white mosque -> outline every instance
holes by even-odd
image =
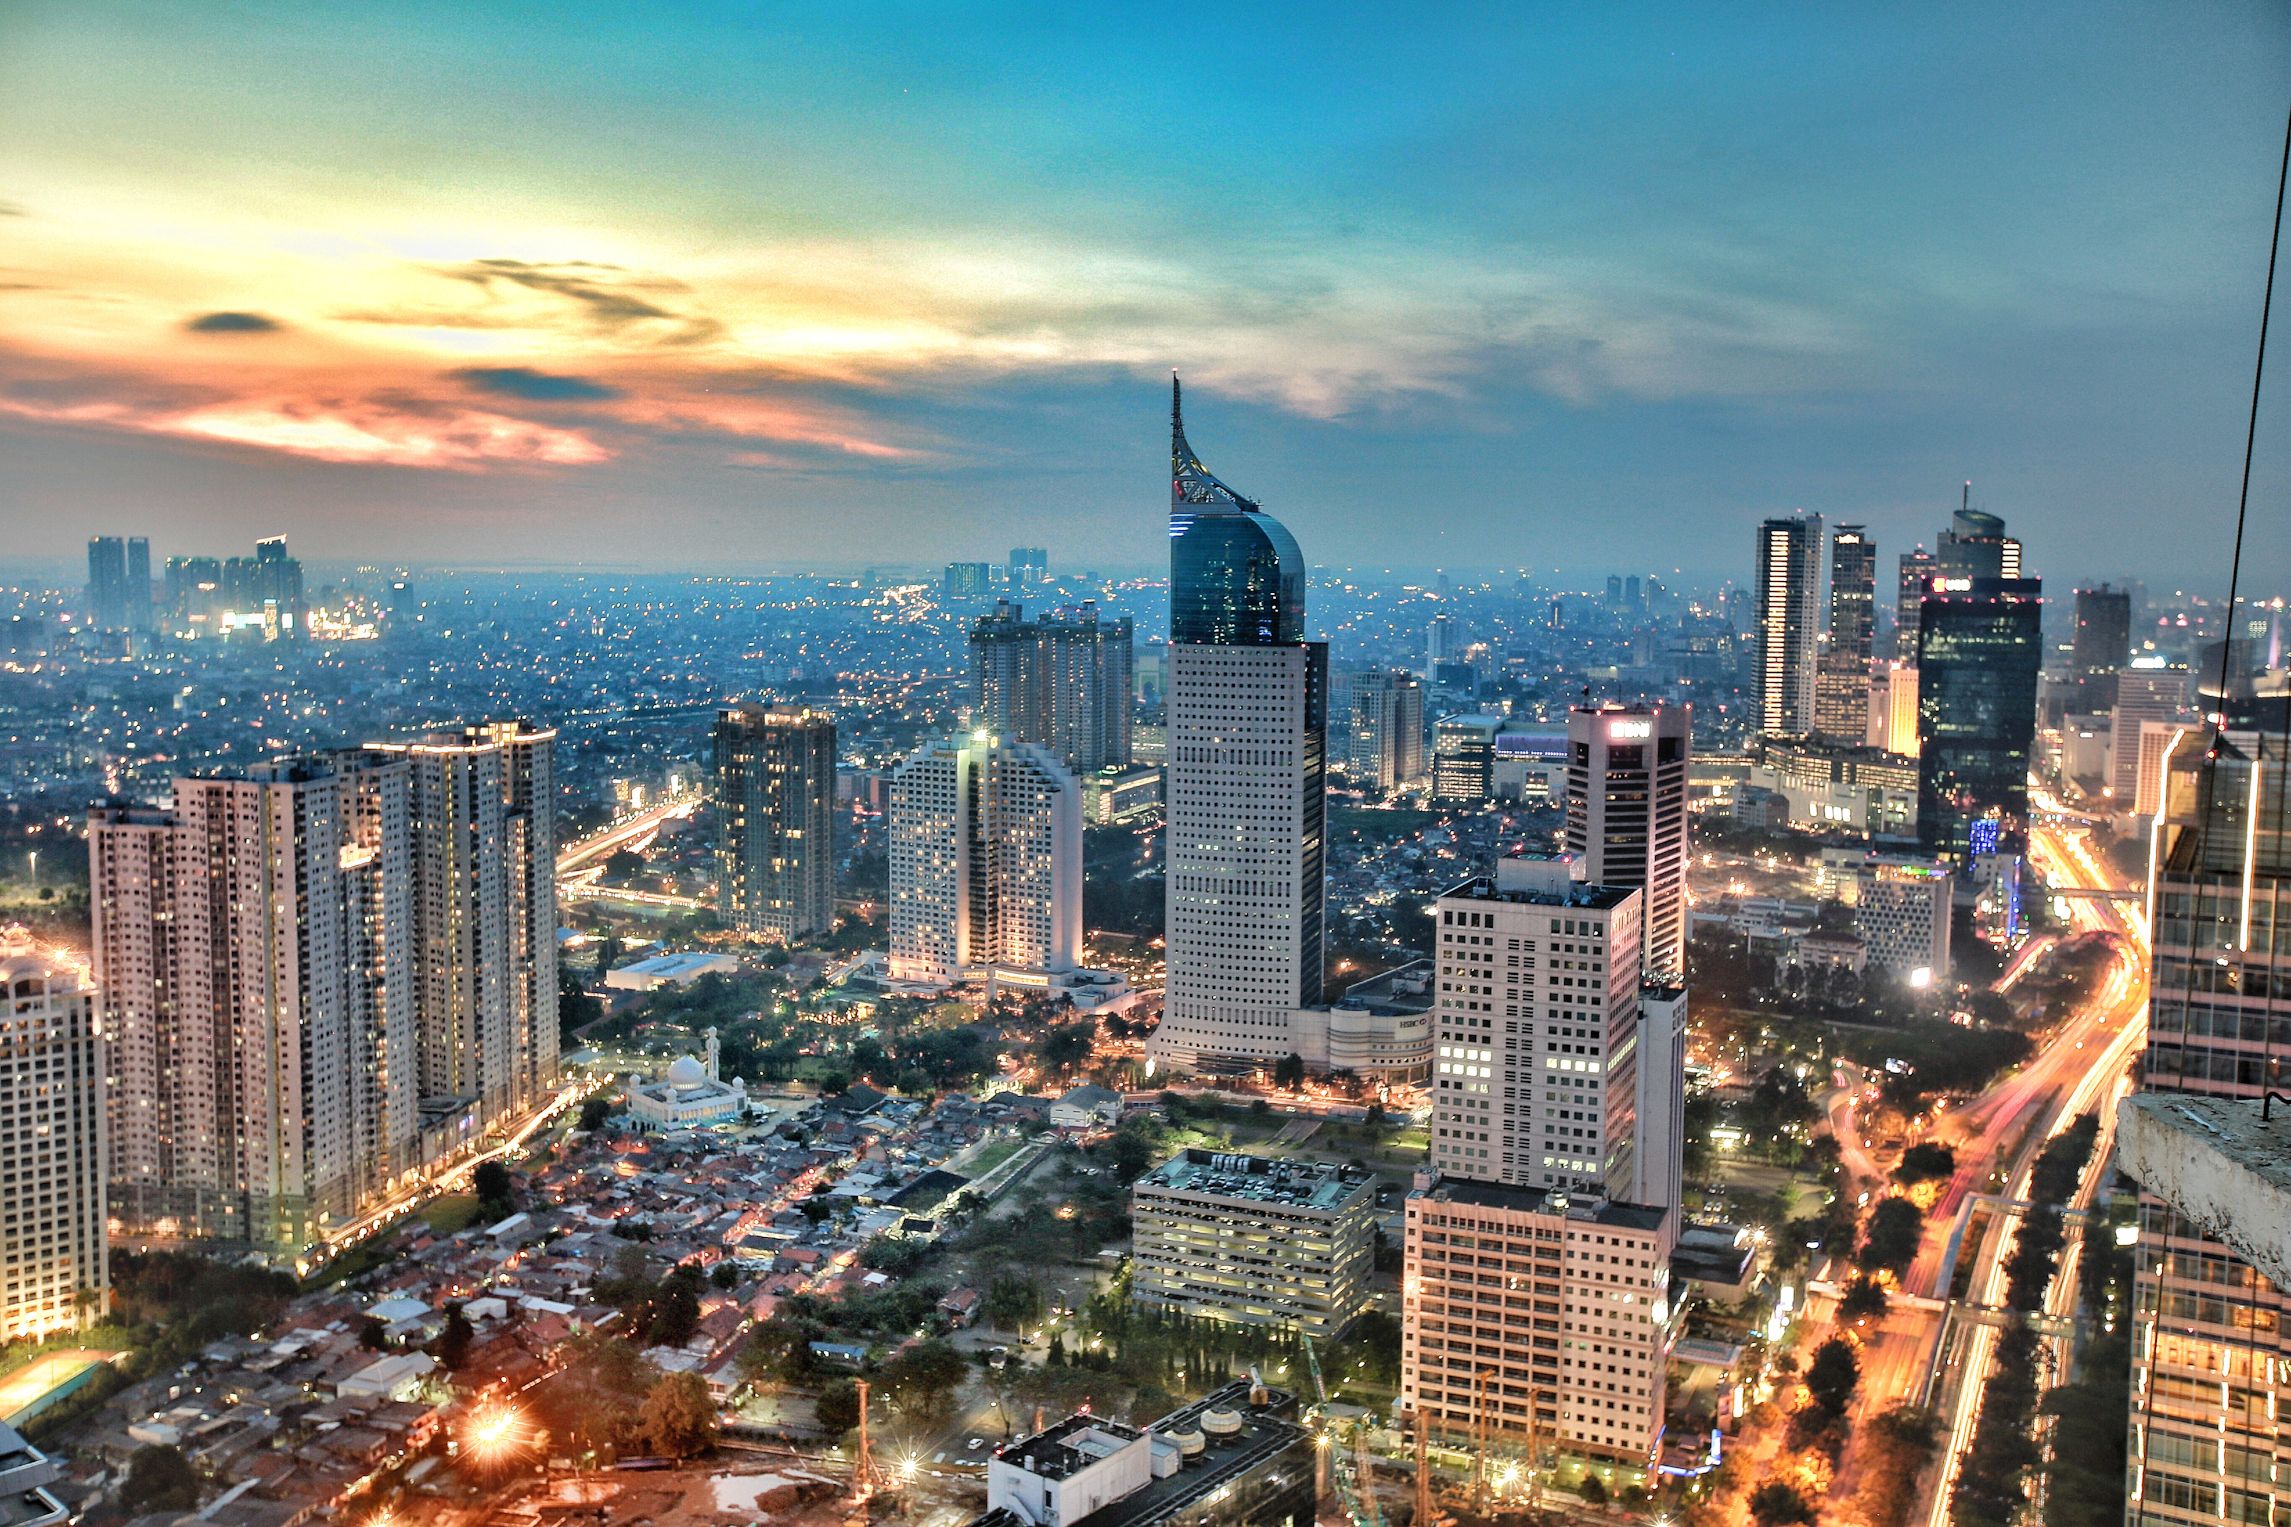
[[[720,1050],[718,1032],[713,1028],[706,1031],[705,1062],[688,1055],[671,1062],[664,1075],[631,1089],[626,1112],[645,1130],[675,1130],[738,1121],[747,1109],[746,1084],[737,1078],[727,1084],[719,1078]]]

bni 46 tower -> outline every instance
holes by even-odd
[[[1265,1063],[1306,1048],[1292,1032],[1322,995],[1327,647],[1304,639],[1305,566],[1299,545],[1282,524],[1213,475],[1187,442],[1173,378],[1167,822],[1167,980],[1162,1024],[1149,1042],[1149,1055],[1161,1063],[1190,1068],[1236,1068]]]

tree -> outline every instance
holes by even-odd
[[[1585,1472],[1578,1492],[1586,1504],[1596,1507],[1602,1507],[1608,1503],[1609,1493],[1604,1483],[1596,1473]]]
[[[1843,1415],[1859,1383],[1859,1365],[1852,1346],[1841,1338],[1832,1337],[1817,1348],[1804,1377],[1813,1404],[1831,1417]]]
[[[969,1371],[969,1363],[955,1347],[943,1340],[928,1340],[911,1347],[885,1366],[881,1377],[888,1397],[903,1414],[928,1423],[944,1420],[951,1411],[956,1392]]]
[[[658,1293],[652,1301],[645,1331],[646,1337],[653,1346],[679,1346],[691,1339],[698,1326],[700,1315],[698,1292],[702,1279],[697,1267],[688,1263],[679,1265],[663,1280]]]
[[[578,1126],[583,1133],[593,1133],[602,1128],[613,1112],[612,1100],[604,1096],[595,1096],[584,1101],[579,1117]]]
[[[1943,1180],[1953,1177],[1956,1167],[1955,1155],[1951,1147],[1935,1142],[1921,1142],[1907,1148],[1893,1175],[1894,1179],[1906,1186],[1928,1181]]]
[[[982,1302],[982,1313],[991,1329],[1016,1332],[1027,1322],[1039,1317],[1044,1306],[1040,1286],[1028,1279],[1013,1275],[999,1275],[993,1279]]]
[[[655,1450],[664,1457],[689,1458],[715,1445],[716,1416],[706,1380],[695,1372],[665,1374],[651,1389],[642,1408],[642,1422]]]
[[[120,1506],[131,1514],[155,1511],[188,1511],[197,1508],[200,1490],[198,1476],[189,1461],[178,1448],[168,1445],[144,1445],[131,1456],[127,1476],[120,1490]]]
[[[1858,1324],[1869,1319],[1883,1317],[1888,1307],[1888,1297],[1883,1287],[1866,1274],[1857,1274],[1849,1284],[1839,1303],[1839,1316],[1850,1323]]]
[[[1749,1499],[1751,1515],[1759,1527],[1782,1527],[1786,1524],[1812,1524],[1817,1518],[1812,1505],[1798,1489],[1786,1483],[1770,1480],[1753,1491]]]
[[[1292,1051],[1275,1062],[1271,1075],[1274,1085],[1285,1090],[1294,1091],[1302,1087],[1306,1077],[1306,1066],[1302,1056]]]
[[[839,1436],[856,1426],[859,1418],[859,1399],[856,1383],[848,1377],[832,1381],[818,1392],[815,1402],[815,1416],[820,1428],[831,1436]]]
[[[1871,1213],[1864,1242],[1857,1258],[1858,1265],[1866,1271],[1890,1270],[1899,1276],[1915,1258],[1923,1233],[1923,1217],[1915,1204],[1904,1198],[1889,1197],[1882,1200]]]
[[[360,1327],[359,1341],[362,1348],[371,1351],[384,1351],[388,1345],[386,1329],[382,1322],[368,1315],[363,1320]]]
[[[1149,1116],[1140,1114],[1124,1120],[1108,1143],[1117,1178],[1125,1185],[1133,1183],[1153,1166],[1160,1153],[1160,1125]]]
[[[435,1354],[440,1364],[449,1371],[457,1371],[466,1364],[474,1337],[474,1331],[459,1300],[446,1305],[446,1321],[437,1343]]]
[[[710,1269],[709,1280],[712,1286],[720,1290],[729,1291],[738,1284],[740,1275],[738,1265],[729,1259],[717,1263]]]
[[[472,1179],[472,1188],[479,1200],[481,1214],[493,1220],[505,1219],[516,1211],[516,1191],[514,1179],[506,1166],[498,1159],[489,1159],[476,1166]]]

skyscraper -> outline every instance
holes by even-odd
[[[414,954],[420,1090],[424,1112],[469,1117],[479,1128],[539,1104],[556,1079],[559,1045],[553,746],[556,733],[509,721],[475,725],[410,742],[368,745],[369,754],[403,760],[410,770]]]
[[[1412,674],[1381,669],[1358,675],[1354,680],[1348,771],[1355,785],[1384,794],[1422,784],[1426,772],[1422,681]]]
[[[1758,612],[1757,653],[1753,676],[1754,707],[1757,730],[1768,734],[1801,735],[1814,729],[1821,579],[1822,523],[1819,515],[1768,518],[1758,533]]]
[[[1080,968],[1082,904],[1082,789],[1074,775],[1045,747],[979,732],[924,746],[895,768],[889,791],[890,973],[896,982],[950,983],[992,977],[1024,983],[1073,973]]]
[[[970,642],[978,725],[1006,738],[1043,745],[1078,776],[1131,763],[1131,716],[1132,622],[1127,618],[1101,618],[1093,601],[1028,620],[1021,605],[999,600],[994,611],[973,623]]]
[[[2291,1085],[2291,996],[2282,983],[2281,964],[2291,945],[2291,820],[2286,814],[2287,767],[2281,735],[2260,731],[2189,731],[2167,759],[2162,805],[2152,837],[2149,903],[2153,953],[2145,1088],[2249,1100]],[[2163,1198],[2143,1192],[2135,1267],[2129,1431],[2131,1527],[2265,1520],[2278,1513],[2291,1447],[2280,1412],[2284,1374],[2291,1371],[2291,1293]]]
[[[2079,588],[2075,595],[2075,627],[2072,652],[2072,668],[2078,675],[2112,674],[2124,667],[2130,656],[2130,593],[2103,584],[2095,588]]]
[[[730,926],[790,943],[828,931],[833,926],[835,881],[836,726],[830,714],[808,709],[739,705],[720,710],[713,732],[719,914]]]
[[[2016,853],[2025,837],[2028,812],[2028,774],[2035,724],[2038,673],[2042,660],[2040,579],[1943,576],[1934,578],[1921,605],[1918,651],[1919,838],[1926,851],[1951,856],[1961,867],[1982,851]]]
[[[38,953],[22,928],[0,929],[0,1051],[9,1061],[0,1071],[0,1145],[10,1176],[6,1205],[0,1212],[0,1341],[36,1340],[95,1318],[107,1307],[108,1263],[105,1194],[107,1181],[106,1054],[92,991],[74,967]]]
[[[90,622],[94,629],[109,632],[149,629],[149,556],[147,539],[140,537],[96,536],[88,541],[88,594]],[[143,592],[139,601],[135,592],[135,570],[140,567]]]
[[[1951,525],[1939,537],[1935,554],[1935,573],[1942,577],[2018,580],[2022,575],[2020,542],[2006,533],[2005,520],[1991,513],[1969,509],[1970,482],[1966,483],[1965,505],[1953,515]]]
[[[1467,713],[1440,717],[1433,728],[1432,798],[1439,805],[1464,806],[1481,804],[1493,798],[1496,743],[1505,718],[1497,714]]]
[[[1166,921],[1168,974],[1162,1023],[1149,1042],[1150,1058],[1182,1066],[1270,1062],[1300,1049],[1291,1029],[1323,993],[1327,647],[1304,637],[1305,569],[1301,550],[1283,525],[1211,474],[1187,442],[1173,379]]]
[[[298,638],[305,634],[306,614],[301,563],[289,555],[284,535],[258,540],[253,557],[231,557],[222,566],[223,635],[244,634],[264,641]]]
[[[2140,800],[2141,755],[2144,731],[2150,723],[2175,725],[2189,719],[2190,674],[2185,666],[2154,661],[2121,669],[2115,676],[2111,723],[2111,797],[2118,812],[2153,810],[2154,802]]]
[[[93,941],[103,1025],[111,1043],[110,1210],[129,1234],[218,1240],[290,1257],[379,1197],[415,1160],[419,1135],[408,769],[355,754],[281,761],[232,777],[177,779],[172,810],[100,805],[89,816]]]
[[[1860,525],[1840,525],[1831,542],[1830,625],[1827,646],[1822,650],[1817,678],[1816,730],[1831,738],[1859,743],[1867,732],[1870,697],[1870,667],[1873,651],[1876,550]]]
[[[1569,714],[1565,848],[1582,862],[1584,878],[1592,884],[1640,889],[1644,893],[1642,951],[1647,979],[1675,983],[1684,979],[1686,968],[1686,874],[1690,853],[1688,796],[1691,708],[1657,704],[1574,708]]]
[[[1895,655],[1898,660],[1914,666],[1920,609],[1928,582],[1937,570],[1934,555],[1920,546],[1899,555],[1898,566],[1895,642]]]

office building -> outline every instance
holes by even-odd
[[[1764,520],[1758,532],[1757,630],[1753,680],[1753,713],[1757,731],[1772,734],[1799,735],[1814,730],[1822,571],[1822,518],[1802,515]]]
[[[991,564],[984,562],[951,562],[946,565],[942,580],[942,594],[948,600],[982,599],[989,595],[993,581]]]
[[[1963,867],[1980,853],[2018,854],[2025,839],[2028,810],[2028,779],[2036,716],[2037,681],[2042,657],[2040,580],[1944,575],[1933,579],[1919,610],[1919,789],[1917,821],[1920,844],[1928,853],[1945,854]]]
[[[353,754],[277,762],[232,778],[178,778],[171,810],[99,805],[89,818],[94,963],[103,1029],[110,1045],[109,1214],[128,1238],[213,1240],[291,1259],[380,1197],[415,1162],[420,1144],[410,769]]]
[[[1131,691],[1132,623],[1128,618],[1102,619],[1093,601],[1028,620],[1021,605],[999,600],[994,611],[976,620],[969,637],[977,725],[1012,740],[1042,745],[1078,776],[1131,764]]]
[[[1874,836],[1905,837],[1916,834],[1919,780],[1916,758],[1824,737],[1760,737],[1752,739],[1747,785],[1783,798],[1790,823],[1820,829],[1845,829]]]
[[[894,982],[939,985],[991,978],[1037,985],[1074,974],[1080,967],[1082,886],[1082,786],[1046,748],[980,732],[925,746],[895,768],[889,790],[890,975]]]
[[[1372,1305],[1377,1178],[1365,1169],[1332,1163],[1275,1159],[1188,1148],[1139,1179],[1132,1192],[1131,1303],[1218,1322],[1260,1326],[1324,1341],[1336,1338]]]
[[[750,705],[728,707],[719,711],[713,732],[719,914],[728,926],[791,944],[829,932],[834,924],[835,872],[836,725],[832,715],[808,708]]]
[[[1964,505],[1952,518],[1951,526],[1940,534],[1934,558],[1935,575],[1956,579],[1993,579],[2016,580],[2022,578],[2021,543],[2006,533],[2004,520],[1994,514],[1969,509],[1969,483],[1965,485]]]
[[[1954,874],[1947,862],[1873,854],[1854,868],[1852,891],[1856,932],[1863,942],[1867,969],[1885,974],[1918,989],[1945,982],[1950,972]]]
[[[1841,525],[1831,541],[1830,618],[1827,643],[1821,651],[1817,676],[1815,730],[1828,737],[1858,742],[1866,735],[1870,700],[1870,666],[1873,655],[1876,546],[1859,525]]]
[[[1244,1379],[1231,1383],[1142,1427],[1083,1411],[996,1449],[987,1465],[987,1510],[968,1527],[1303,1527],[1315,1518],[1317,1485],[1314,1434],[1299,1423],[1295,1395]]]
[[[1932,553],[1920,546],[1900,555],[1898,562],[1895,644],[1895,657],[1899,662],[1913,666],[1916,660],[1916,646],[1920,608],[1927,585],[1937,571],[1936,559]]]
[[[2154,788],[2142,789],[2143,780],[2153,787],[2161,773],[2142,757],[2146,729],[2152,725],[2175,729],[2195,718],[2189,710],[2190,672],[2184,665],[2168,665],[2157,659],[2122,668],[2115,676],[2110,738],[2110,793],[2117,810],[2152,815],[2158,802]]]
[[[1149,1061],[1184,1067],[1264,1064],[1314,1047],[1304,1011],[1319,1006],[1323,989],[1327,647],[1304,638],[1305,568],[1301,551],[1286,527],[1211,474],[1187,441],[1173,381],[1171,575],[1167,765],[1167,979],[1162,1022],[1148,1043]]]
[[[412,902],[420,1093],[425,1114],[480,1131],[541,1104],[555,1084],[559,1048],[554,753],[555,731],[507,721],[468,726],[410,742],[369,744],[370,756],[404,761],[411,777]]]
[[[152,629],[152,587],[148,540],[143,537],[97,536],[88,541],[88,594],[90,624],[98,631],[145,633]]]
[[[2291,923],[2291,829],[2286,828],[2287,765],[2280,733],[2190,730],[2168,758],[2152,845],[2148,898],[2153,954],[2143,1087],[2157,1094],[2199,1094],[2150,1104],[2160,1120],[2198,1123],[2231,1107],[2254,1111],[2257,1100],[2291,1086],[2291,1001],[2279,972]],[[2283,1375],[2291,1369],[2291,1301],[2279,1280],[2253,1264],[2250,1238],[2186,1193],[2191,1177],[2158,1169],[2135,1128],[2125,1138],[2127,1168],[2143,1183],[2132,1317],[2128,1521],[2134,1527],[2265,1520],[2278,1513],[2291,1447],[2279,1412]],[[2219,1119],[2220,1135],[2197,1129],[2198,1143],[2221,1148],[2232,1138]],[[2255,1192],[2244,1203],[2253,1216],[2263,1207]]]
[[[2125,666],[2130,658],[2130,593],[2105,584],[2092,588],[2080,588],[2075,592],[2072,670],[2079,675],[2113,674]]]
[[[1685,1140],[1685,1086],[1689,1005],[1686,988],[1674,981],[1661,981],[1641,987],[1635,1109],[1639,1133],[1632,1155],[1634,1177],[1627,1199],[1635,1204],[1676,1207],[1683,1205],[1683,1155]]]
[[[1912,660],[1881,663],[1871,670],[1869,724],[1864,740],[1869,747],[1894,755],[1914,759],[1917,752],[1917,671],[1913,661],[1914,629],[1911,633]]]
[[[1441,717],[1434,725],[1431,770],[1433,803],[1445,806],[1469,806],[1485,803],[1493,798],[1497,738],[1503,726],[1503,716],[1491,714],[1460,714]]]
[[[1644,892],[1642,954],[1649,979],[1682,980],[1686,969],[1686,872],[1690,854],[1687,785],[1690,757],[1691,712],[1689,707],[1658,704],[1572,708],[1568,722],[1567,794],[1563,841],[1591,884],[1636,888]]]
[[[1455,661],[1460,653],[1461,641],[1457,623],[1452,615],[1444,612],[1434,616],[1427,626],[1425,663],[1423,673],[1427,680],[1435,679],[1441,665]]]
[[[0,928],[0,1050],[9,1063],[0,1073],[0,1147],[9,1175],[6,1205],[0,1209],[0,1341],[35,1341],[99,1318],[108,1307],[106,1052],[93,991],[74,966],[36,951],[23,928]]]
[[[1354,785],[1364,790],[1387,794],[1421,785],[1426,775],[1423,684],[1416,676],[1391,670],[1378,670],[1357,675],[1353,683],[1348,771]]]

